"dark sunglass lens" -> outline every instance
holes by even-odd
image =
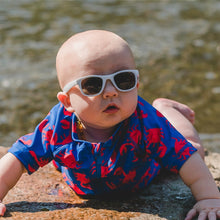
[[[82,80],[81,85],[83,92],[87,95],[91,95],[99,93],[102,87],[102,79],[97,77],[89,77],[91,78],[84,79]]]
[[[115,82],[119,89],[124,90],[128,90],[134,87],[135,85],[136,80],[135,77],[134,73],[130,72],[124,72],[117,74],[114,78]]]

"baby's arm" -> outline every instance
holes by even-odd
[[[185,184],[190,187],[192,193],[197,201],[194,207],[189,211],[187,215],[186,220],[190,220],[199,213],[199,219],[216,219],[216,217],[220,217],[220,193],[211,174],[208,169],[204,162],[197,152],[196,152],[186,161],[180,170],[180,175]]]
[[[6,208],[4,204],[2,202],[3,199],[11,188],[15,185],[21,176],[25,169],[21,162],[12,154],[11,153],[7,153],[6,155],[1,158],[0,163],[0,216],[3,216],[6,210]]]

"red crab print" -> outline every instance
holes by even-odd
[[[41,158],[38,159],[38,158],[34,151],[29,151],[31,155],[35,160],[40,167],[42,167],[47,164],[49,163],[49,159],[45,159]]]
[[[68,151],[69,150],[65,150],[65,152],[60,152],[60,153],[56,155],[56,158],[60,159],[61,163],[68,167],[69,168],[74,169],[72,168],[77,168],[78,166],[78,164],[76,160],[75,161],[75,156],[73,155],[72,150]]]
[[[165,144],[163,143],[162,142],[157,151],[158,154],[159,152],[159,156],[160,158],[164,157],[165,153],[166,155],[167,148]]]
[[[27,146],[31,146],[32,142],[32,140],[27,138],[30,136],[32,136],[33,133],[29,133],[31,134],[25,135],[25,136],[20,138],[20,140],[23,144]]]
[[[173,137],[174,140],[175,138],[175,146],[174,144],[175,148],[175,152],[178,153],[186,144],[187,143],[185,139],[181,139],[177,140],[179,139]]]
[[[147,148],[150,144],[155,144],[160,143],[162,137],[163,139],[164,137],[164,132],[163,134],[162,128],[150,128],[152,129],[145,130],[147,134],[145,135],[147,139],[148,144]]]
[[[64,182],[65,181],[73,190],[74,191],[78,194],[81,195],[85,195],[85,193],[80,189],[79,188],[79,187],[70,180],[65,173],[61,174],[63,175]]]
[[[90,179],[86,177],[86,174],[79,173],[75,173],[76,179],[76,180],[80,182],[80,185],[84,188],[91,189],[91,188],[88,184],[90,183]]]

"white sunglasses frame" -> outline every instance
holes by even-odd
[[[127,92],[132,90],[137,86],[139,75],[139,71],[135,69],[130,70],[129,68],[128,70],[124,70],[118,71],[112,74],[104,75],[90,75],[83,77],[77,79],[66,84],[63,89],[63,92],[68,93],[72,87],[78,85],[82,94],[89,97],[96,96],[102,93],[105,86],[107,80],[110,80],[116,89],[122,92]],[[102,87],[99,93],[88,95],[84,93],[82,88],[81,85],[81,81],[85,79],[90,78],[90,77],[94,77],[101,78],[103,82],[102,85]],[[132,72],[135,76],[136,82],[135,80],[135,85],[131,88],[127,90],[123,90],[119,88],[118,87],[115,82],[114,80],[114,76],[120,73],[124,73],[122,72]]]

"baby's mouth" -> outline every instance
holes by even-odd
[[[104,111],[106,113],[112,113],[110,114],[116,113],[119,109],[116,105],[112,104],[111,104],[107,106]]]

